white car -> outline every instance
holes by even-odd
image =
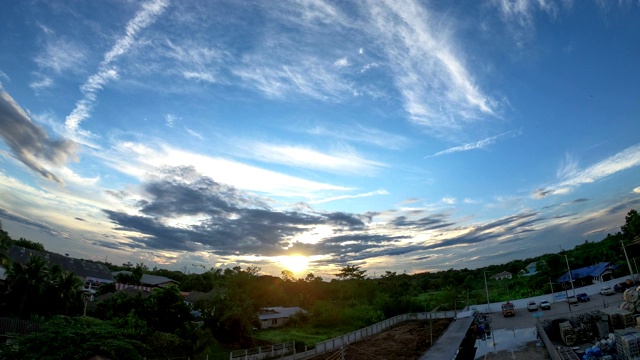
[[[528,311],[537,311],[538,309],[538,305],[533,301],[532,301],[528,303],[527,306]]]
[[[605,286],[601,288],[599,292],[602,295],[612,295],[615,293],[613,289],[609,286]]]
[[[551,308],[551,304],[546,300],[542,300],[540,303],[540,308],[544,310],[550,310]]]

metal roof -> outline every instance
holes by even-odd
[[[574,270],[571,270],[571,278],[568,271],[556,280],[559,282],[570,282],[572,278],[574,280],[582,278],[591,277],[597,277],[601,275],[606,271],[615,269],[620,265],[614,265],[608,262],[603,262],[593,265]]]
[[[307,313],[306,311],[300,307],[271,307],[267,308],[263,308],[259,315],[259,320],[264,320],[282,318],[288,318],[294,315],[299,312]]]

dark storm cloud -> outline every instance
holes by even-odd
[[[533,197],[537,199],[540,199],[552,194],[554,194],[555,190],[547,189],[536,189],[534,192]]]
[[[341,212],[331,213],[306,213],[294,211],[277,211],[270,208],[259,198],[213,180],[199,174],[191,167],[163,168],[159,177],[143,185],[147,198],[137,203],[140,215],[131,215],[117,211],[104,210],[111,221],[118,225],[118,229],[137,232],[145,235],[129,239],[151,249],[187,251],[203,250],[213,252],[219,255],[281,255],[288,244],[287,239],[308,230],[310,226],[326,224],[349,230],[365,227],[361,217]],[[206,218],[195,225],[183,226],[168,226],[166,221],[186,216],[196,216]]]
[[[410,220],[405,216],[400,216],[393,220],[393,224],[397,227],[405,227],[416,228],[424,230],[430,230],[442,228],[454,225],[454,223],[444,221],[445,215],[433,215],[435,216],[426,217],[416,220]]]
[[[14,157],[31,169],[48,179],[62,184],[62,180],[46,168],[44,163],[56,165],[61,165],[67,162],[69,158],[73,158],[77,147],[75,142],[64,139],[59,140],[51,139],[45,130],[31,121],[27,115],[11,97],[0,85],[0,136],[11,150]]]
[[[91,243],[98,246],[107,248],[115,250],[124,251],[131,250],[131,247],[115,242],[103,241],[99,240],[95,240]]]
[[[424,250],[429,250],[438,249],[451,246],[466,244],[473,244],[509,235],[535,231],[528,227],[544,219],[537,217],[538,213],[528,213],[511,216],[488,223],[474,228],[466,234],[423,247]]]
[[[612,207],[607,210],[608,214],[612,215],[616,215],[622,212],[626,215],[627,214],[629,210],[637,208],[640,204],[640,198],[636,198],[632,199],[626,200],[625,201],[617,205]]]
[[[0,217],[15,222],[31,227],[38,229],[46,233],[53,235],[57,234],[51,227],[43,223],[28,219],[12,213],[4,209],[0,208]]]
[[[433,255],[425,255],[427,256],[422,256],[414,258],[413,261],[423,261],[428,260],[433,258]]]

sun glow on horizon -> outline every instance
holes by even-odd
[[[305,256],[297,255],[293,255],[291,256],[285,256],[279,257],[278,262],[284,266],[286,270],[288,270],[294,273],[300,273],[304,271],[308,268],[308,263],[309,259]]]

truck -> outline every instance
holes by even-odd
[[[507,303],[502,304],[501,309],[502,307],[502,313],[504,317],[515,316],[515,308],[514,304],[509,301],[505,302]]]

